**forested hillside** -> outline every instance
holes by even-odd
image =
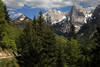
[[[97,25],[95,29],[98,31],[92,36],[94,37],[90,38],[86,37],[88,36],[82,36],[82,37],[75,33],[75,28],[72,24],[69,34],[69,36],[67,37],[61,36],[55,33],[54,29],[49,26],[46,22],[43,16],[42,11],[40,11],[38,19],[34,17],[32,21],[27,23],[24,28],[19,26],[20,27],[16,27],[16,26],[12,24],[11,20],[9,17],[8,12],[6,8],[6,7],[1,0],[0,1],[0,49],[1,51],[8,50],[9,53],[13,53],[14,55],[15,51],[18,55],[15,59],[18,61],[16,62],[18,65],[14,67],[100,67],[100,31],[100,27],[98,26]],[[99,16],[96,16],[96,18],[94,22],[92,18],[91,20],[91,24],[93,22],[95,23],[100,22],[98,19],[99,18],[100,18]],[[96,8],[96,10],[100,10],[100,8]],[[94,16],[95,14],[95,10],[93,14]],[[13,67],[15,66],[11,66],[9,67]],[[7,62],[6,65],[7,67]],[[98,21],[96,21],[97,19]],[[83,33],[85,33],[84,31]]]
[[[22,33],[22,29],[21,28],[17,28],[13,26],[12,25],[10,22],[11,21],[9,17],[8,12],[6,8],[6,7],[1,0],[0,1],[0,50],[2,53],[2,50],[8,50],[14,52],[12,51],[17,51],[16,43],[15,42],[17,37],[18,39],[18,36]],[[2,55],[1,54],[1,56],[2,56]]]

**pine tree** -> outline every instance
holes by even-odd
[[[6,13],[5,15],[4,7],[4,3],[0,0],[0,24],[4,24],[6,22],[5,17]]]
[[[19,43],[18,43],[20,51],[19,51],[21,54],[22,59],[20,60],[23,60],[24,63],[22,64],[25,64],[26,67],[54,67],[56,64],[56,54],[55,47],[56,49],[55,42],[55,35],[51,29],[50,30],[49,26],[44,23],[45,22],[43,18],[41,17],[43,17],[41,12],[40,11],[40,15],[37,22],[35,18],[34,19],[32,23],[28,23],[30,24],[25,28],[24,33],[19,39]]]
[[[71,39],[67,41],[65,50],[66,56],[66,62],[68,63],[69,67],[78,67],[78,63],[80,63],[78,61],[81,57],[80,44],[78,44],[77,40],[76,40],[72,38]]]
[[[10,18],[8,13],[6,5],[4,5],[4,8],[5,18],[9,24],[10,21]]]
[[[71,37],[75,37],[75,28],[73,24],[72,24],[70,28],[69,36]]]
[[[100,28],[98,24],[98,26],[97,31],[92,41],[94,42],[92,43],[91,41],[91,47],[92,45],[91,50],[90,55],[91,53],[92,58],[91,63],[92,61],[91,66],[91,67],[95,67],[93,66],[99,67],[100,65]],[[94,61],[95,61],[95,62],[94,63]]]
[[[40,25],[44,23],[45,23],[45,22],[42,11],[40,11],[39,14],[38,22]]]
[[[4,30],[5,32],[4,25],[6,22],[4,10],[4,5],[2,1],[0,0],[0,44],[3,48],[3,44],[4,45],[2,41],[4,36],[5,36],[4,32]]]
[[[10,25],[9,21],[10,23],[8,12],[5,4],[0,0],[0,47],[2,47],[4,49],[16,49],[15,39],[16,37],[16,33],[14,32],[16,32],[14,27]]]
[[[34,17],[32,23],[32,28],[34,33],[36,33],[37,29],[38,23],[35,16]]]

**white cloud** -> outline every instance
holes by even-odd
[[[96,6],[96,5],[100,4],[100,0],[3,0],[6,5],[10,7],[16,8],[20,8],[24,6],[25,5],[27,5],[34,8],[57,8],[67,6],[73,5],[73,3],[78,3],[82,2],[88,5]]]
[[[7,6],[15,8],[19,8],[23,7],[25,3],[24,2],[26,1],[22,0],[3,0],[4,2]]]
[[[10,10],[9,14],[15,14],[17,12],[11,11]]]
[[[22,13],[16,13],[9,16],[12,18],[16,18],[24,14]]]
[[[83,0],[83,2],[92,6],[94,6],[100,4],[100,0]]]
[[[12,11],[16,9],[11,8],[7,8],[8,11]]]
[[[23,14],[21,13],[18,13],[14,14],[14,16],[19,16]]]
[[[22,6],[27,5],[34,8],[53,8],[60,7],[69,6],[73,4],[72,1],[73,0],[3,0],[6,5],[10,7],[19,8],[24,7]]]

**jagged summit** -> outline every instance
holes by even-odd
[[[49,9],[51,10],[49,10],[45,13],[43,15],[47,23],[51,25],[52,26],[53,25],[56,27],[53,27],[57,29],[55,30],[60,30],[62,32],[67,32],[68,28],[70,28],[70,27],[72,23],[75,27],[75,31],[78,32],[80,30],[81,26],[87,23],[88,17],[89,19],[92,15],[91,9],[90,11],[88,10],[87,10],[81,6],[76,4],[74,5],[73,5],[71,10],[68,12],[63,12],[55,10]]]
[[[17,18],[12,21],[15,26],[20,26],[24,27],[25,25],[26,24],[32,21],[30,18],[23,14],[21,15]]]
[[[91,17],[93,12],[91,8],[91,10],[86,10],[88,9],[81,7],[83,6],[78,5],[74,5],[71,10],[69,16],[70,14],[70,21],[76,28],[76,32],[78,32],[80,30],[81,26],[82,26],[87,23],[87,20]]]
[[[61,21],[66,18],[65,13],[60,11],[49,9],[51,10],[49,10],[45,13],[43,15],[48,24],[52,24],[50,25],[55,24]]]
[[[21,15],[15,19],[14,20],[24,21],[24,20],[28,19],[32,20],[24,14]]]

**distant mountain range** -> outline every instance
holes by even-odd
[[[72,24],[75,26],[75,30],[77,33],[80,29],[80,27],[86,23],[87,23],[87,21],[92,15],[93,10],[91,9],[92,10],[88,10],[79,5],[74,5],[71,10],[70,12],[66,12],[66,13],[59,11],[53,10],[49,10],[45,13],[43,14],[45,19],[46,20],[48,24],[52,25],[55,29],[55,30],[63,32],[63,33],[68,32],[69,32],[69,30]]]
[[[55,31],[64,33],[68,33],[70,31],[71,25],[74,25],[75,29],[75,32],[81,35],[85,35],[87,34],[87,36],[91,34],[88,34],[88,33],[92,32],[91,37],[93,34],[93,32],[97,32],[96,31],[94,27],[99,24],[100,24],[99,21],[100,23],[100,5],[95,8],[97,9],[89,9],[89,10],[85,8],[81,7],[83,6],[78,5],[74,5],[70,11],[68,12],[63,12],[55,10],[49,10],[45,13],[43,14],[44,18],[45,19],[47,24],[48,24],[55,29]],[[24,15],[22,15],[17,18],[13,20],[13,24],[17,26],[21,26],[24,27],[24,25],[32,21],[31,19]],[[94,29],[91,29],[92,28]]]

